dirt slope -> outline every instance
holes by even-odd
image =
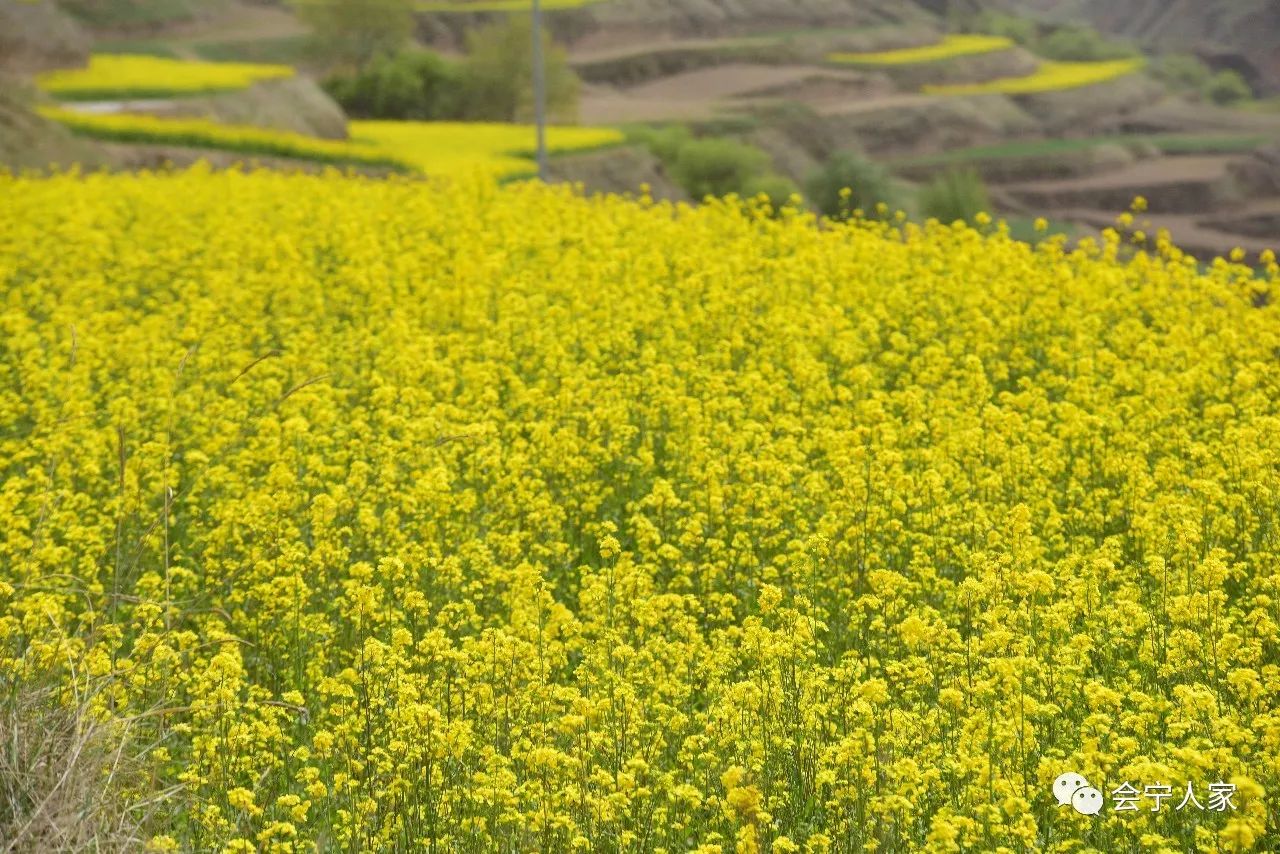
[[[51,2],[24,2],[20,0],[0,0],[0,71],[27,72],[50,68],[79,66],[87,62],[91,39],[80,26]]]
[[[113,164],[114,159],[93,143],[74,137],[63,127],[40,117],[33,111],[34,93],[30,86],[19,78],[0,73],[0,168],[19,172],[28,169],[44,169],[53,164],[65,167],[77,163],[89,168]]]

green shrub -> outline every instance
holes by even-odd
[[[534,110],[532,71],[532,24],[527,15],[516,15],[499,22],[468,32],[466,38],[467,55],[461,66],[461,118],[474,120],[527,122],[533,118]],[[552,42],[545,30],[542,36],[548,114],[560,121],[572,121],[576,115],[579,81],[569,65],[565,51]]]
[[[1230,105],[1251,99],[1254,94],[1242,75],[1237,72],[1229,69],[1219,71],[1211,77],[1205,85],[1203,92],[1205,97],[1212,102],[1219,105]]]
[[[843,151],[834,155],[824,164],[809,175],[805,183],[806,195],[814,206],[823,214],[834,219],[845,219],[855,210],[862,210],[869,215],[873,214],[878,203],[893,209],[897,207],[892,179],[885,169],[856,151]]]
[[[746,194],[752,183],[763,176],[768,166],[768,156],[756,148],[728,139],[709,138],[690,140],[680,147],[670,168],[672,176],[692,198],[701,199],[707,196],[723,196],[731,193]]]
[[[667,166],[674,164],[681,148],[693,139],[691,132],[685,125],[650,126],[642,125],[629,128],[626,133],[629,140],[642,145]]]
[[[354,118],[436,120],[454,118],[459,115],[458,92],[460,73],[455,65],[429,51],[415,50],[378,58],[358,72],[332,76],[324,82],[324,89]]]
[[[1160,57],[1152,63],[1151,68],[1153,75],[1170,88],[1179,91],[1203,92],[1213,75],[1212,70],[1196,56],[1191,54],[1169,54]]]
[[[756,177],[748,181],[743,189],[742,196],[749,198],[754,198],[761,195],[766,196],[774,209],[780,209],[789,204],[792,196],[800,194],[800,189],[795,182],[784,176],[774,173],[767,173]]]
[[[990,201],[984,182],[977,172],[971,169],[951,170],[938,176],[921,190],[917,200],[919,211],[922,216],[935,218],[947,224],[960,220],[973,223],[977,214],[990,211]]]
[[[1137,51],[1132,45],[1124,42],[1108,40],[1096,31],[1086,27],[1071,26],[1059,28],[1037,42],[1035,46],[1036,52],[1049,59],[1064,61],[1101,61],[1126,58],[1136,55]]]

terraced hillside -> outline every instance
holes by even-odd
[[[1238,69],[1261,91],[1280,93],[1280,0],[1010,0],[1005,7],[1063,19],[1086,19],[1103,31],[1124,36],[1150,46],[1163,49],[1194,49],[1212,57],[1221,65]]]

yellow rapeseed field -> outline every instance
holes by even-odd
[[[260,81],[294,76],[294,69],[286,65],[181,60],[144,55],[93,54],[86,68],[56,70],[41,75],[37,80],[41,89],[59,98],[73,100],[131,98],[152,98],[201,94],[242,89]]]
[[[1276,851],[1280,763],[1280,319],[1270,299],[1280,274],[1270,255],[1263,275],[1224,260],[1203,270],[1163,242],[1158,255],[1124,252],[1118,233],[1071,249],[1055,238],[1030,248],[989,226],[816,225],[808,215],[727,201],[691,208],[536,185],[194,171],[178,174],[0,179],[0,699],[37,685],[127,731],[144,764],[129,794],[158,799],[145,833],[153,850],[526,852]],[[1233,809],[1082,813],[1056,805],[1050,785],[1073,770],[1107,793],[1124,784],[1235,784]]]
[[[350,122],[350,133],[354,140],[370,144],[388,155],[430,174],[453,175],[478,170],[502,178],[528,175],[536,170],[530,155],[536,146],[533,126],[507,123],[365,120]],[[554,126],[547,131],[547,148],[552,154],[595,149],[624,142],[624,135],[616,129],[599,127]]]
[[[933,44],[887,51],[855,53],[832,53],[828,58],[832,61],[849,64],[873,66],[894,66],[943,61],[960,57],[1006,50],[1015,46],[1013,40],[1006,37],[975,34],[948,34],[940,41]]]
[[[279,156],[322,162],[411,167],[409,163],[375,144],[355,141],[322,139],[298,133],[249,125],[229,125],[202,118],[178,118],[124,113],[102,114],[79,112],[62,107],[43,106],[37,109],[42,116],[62,124],[79,135],[110,141],[169,145],[239,152],[249,155]]]
[[[129,114],[95,114],[48,106],[38,109],[41,114],[84,136],[112,141],[166,144],[337,163],[393,166],[439,176],[478,174],[504,179],[530,175],[537,170],[531,153],[536,144],[533,126],[498,123],[391,121],[350,121],[351,140],[320,139],[290,132],[245,125],[227,125],[201,118],[174,118]],[[623,142],[623,134],[614,128],[555,126],[548,128],[548,150],[553,154],[590,150]]]
[[[976,83],[940,84],[926,84],[922,89],[927,93],[952,95],[1005,94],[1012,95],[1033,94],[1066,90],[1108,82],[1135,73],[1143,68],[1145,60],[1141,58],[1085,62],[1043,61],[1034,73],[1020,77],[1009,77]]]

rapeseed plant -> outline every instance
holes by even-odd
[[[1019,95],[1046,93],[1067,90],[1104,83],[1136,73],[1146,64],[1143,58],[1124,59],[1088,62],[1042,61],[1036,71],[1029,75],[1017,77],[1005,77],[977,83],[927,84],[922,89],[928,93],[950,95],[1002,94]]]
[[[829,54],[829,60],[840,63],[870,66],[896,66],[943,61],[961,57],[1007,50],[1015,46],[1014,40],[1006,37],[976,34],[947,34],[938,43],[886,51],[854,53],[840,52]]]
[[[105,724],[137,731],[148,785],[172,793],[146,830],[154,851],[344,850],[709,852],[1276,850],[1280,837],[1264,800],[1280,788],[1280,614],[1276,610],[1280,540],[1280,328],[1270,296],[1280,274],[1271,255],[1262,276],[1228,259],[1201,269],[1165,242],[1155,254],[1127,245],[1116,230],[1074,247],[1052,237],[1033,247],[1010,240],[1000,224],[817,223],[802,211],[729,200],[697,206],[579,195],[539,184],[211,172],[0,178],[0,695],[22,680],[57,686]],[[1049,786],[1067,767],[1108,788],[1125,779],[1235,781],[1236,810],[1082,816],[1056,806]]]
[[[155,98],[205,94],[244,89],[260,81],[291,77],[295,73],[292,67],[284,65],[183,60],[144,55],[110,54],[94,54],[86,67],[51,71],[40,75],[37,82],[41,89],[56,97],[67,100]]]

